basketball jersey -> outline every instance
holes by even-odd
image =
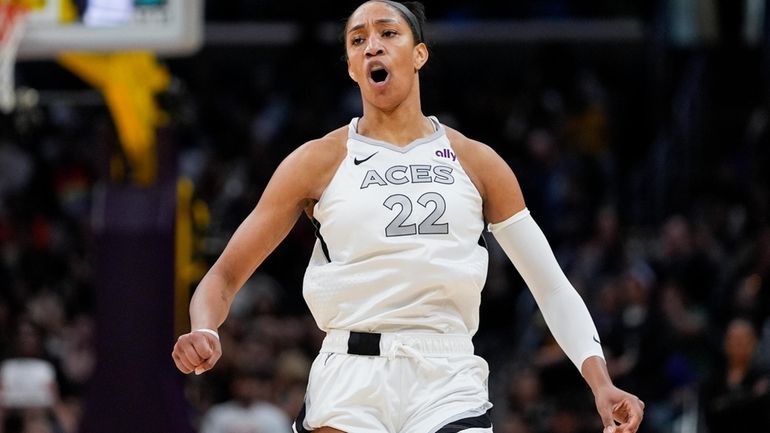
[[[478,327],[480,297],[487,273],[488,257],[486,249],[478,243],[484,226],[480,194],[460,164],[443,127],[435,117],[430,117],[436,128],[435,133],[401,147],[357,134],[357,117],[350,122],[347,143],[347,155],[313,209],[318,238],[304,278],[303,295],[319,327],[324,330],[344,329],[368,332],[416,331],[474,335]]]

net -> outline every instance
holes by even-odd
[[[14,70],[16,57],[23,34],[27,15],[29,10],[26,5],[20,2],[11,0],[0,0],[0,111],[7,114],[13,111],[16,105],[14,77]]]

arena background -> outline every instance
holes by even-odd
[[[15,82],[25,92],[16,111],[0,115],[0,350],[4,396],[20,391],[42,394],[38,403],[4,401],[2,432],[214,432],[267,433],[268,419],[293,418],[301,405],[308,367],[322,337],[302,301],[301,280],[314,241],[313,226],[304,218],[245,286],[221,332],[225,355],[215,369],[205,375],[184,377],[174,369],[170,354],[175,336],[187,330],[186,304],[200,274],[214,261],[239,223],[254,206],[276,165],[297,146],[346,123],[361,110],[358,92],[347,76],[338,29],[357,2],[284,2],[268,0],[206,1],[203,46],[191,55],[159,57],[171,80],[155,100],[168,119],[157,130],[157,172],[144,178],[119,135],[114,115],[101,93],[54,58],[18,61]],[[421,78],[424,112],[493,147],[515,169],[530,209],[546,233],[562,266],[589,306],[601,335],[615,383],[637,394],[648,404],[641,433],[770,432],[770,86],[770,8],[765,0],[543,1],[494,2],[426,1],[432,56]],[[489,362],[496,433],[582,433],[602,430],[588,387],[552,340],[523,282],[489,235],[491,262],[475,347]],[[55,393],[29,377],[13,377],[12,361],[41,359],[54,370]],[[249,426],[226,423],[251,417]]]

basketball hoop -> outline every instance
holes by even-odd
[[[24,30],[25,22],[29,9],[18,1],[12,0],[0,0],[0,111],[7,114],[13,111],[16,105],[15,89],[14,82],[14,70],[16,57]]]

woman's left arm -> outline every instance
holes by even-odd
[[[489,223],[489,228],[530,289],[554,337],[570,359],[575,364],[592,390],[606,433],[636,433],[643,416],[643,403],[635,396],[619,389],[613,385],[606,368],[599,337],[589,312],[583,300],[568,280],[558,263],[545,236],[528,211],[517,179],[507,163],[493,150],[484,144],[470,140],[453,130],[449,134],[459,160],[481,194],[484,205],[484,216]]]

